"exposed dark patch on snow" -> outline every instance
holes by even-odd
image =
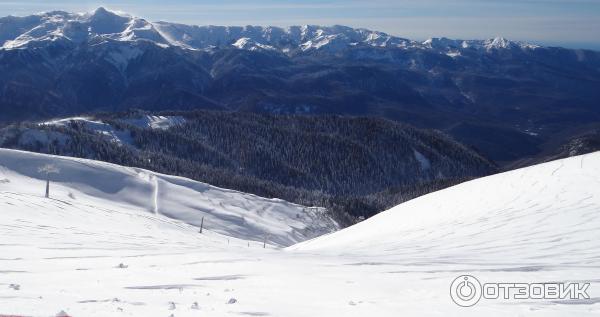
[[[344,265],[353,266],[374,266],[391,265],[395,265],[394,263],[378,262],[359,262],[355,263],[349,263]]]
[[[194,280],[217,281],[226,280],[237,280],[244,279],[247,277],[243,275],[225,275],[223,276],[216,276],[208,277],[194,278]]]
[[[264,312],[239,312],[238,314],[242,315],[253,316],[268,316],[271,314]]]
[[[233,298],[230,298],[227,302],[227,304],[233,304],[237,303],[237,299]]]

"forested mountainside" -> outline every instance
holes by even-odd
[[[565,141],[560,139],[556,141],[554,146],[549,146],[541,153],[535,156],[516,161],[506,168],[511,169],[521,167],[529,166],[551,161],[600,151],[600,128],[584,128]]]
[[[165,173],[183,176],[214,185],[268,197],[274,197],[302,204],[326,207],[347,224],[360,217],[367,217],[406,200],[462,181],[496,172],[496,166],[482,156],[439,132],[420,129],[384,119],[358,117],[279,115],[209,111],[149,113],[134,111],[132,112],[61,119],[46,122],[13,124],[2,129],[0,135],[0,146],[4,147],[101,160],[122,165],[140,167]]]

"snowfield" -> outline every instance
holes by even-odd
[[[161,215],[199,228],[204,217],[204,228],[235,238],[263,242],[266,236],[268,243],[279,246],[287,246],[339,229],[337,223],[325,215],[324,210],[317,208],[309,208],[277,199],[268,199],[248,194],[216,187],[184,178],[160,174],[137,168],[128,168],[108,163],[82,159],[52,156],[12,150],[0,149],[0,179],[5,179],[5,183],[0,183],[0,190],[35,197],[43,194],[45,189],[45,177],[38,172],[38,167],[51,163],[59,169],[60,173],[52,176],[51,199],[73,205],[82,204],[133,211],[145,216],[150,213],[157,216]]]
[[[141,118],[124,120],[124,122],[143,128],[161,129],[165,130],[178,125],[185,123],[185,119],[181,116],[163,116],[147,115],[140,117]]]
[[[350,228],[282,249],[276,245],[289,245],[317,235],[335,229],[333,221],[318,217],[318,211],[283,202],[225,190],[180,178],[104,163],[0,149],[0,315],[53,316],[63,310],[71,316],[500,316],[598,316],[600,312],[600,152],[526,168],[475,180],[404,203]],[[450,283],[459,275],[472,274],[483,282],[590,282],[589,300],[481,300],[475,307],[457,307],[449,296]],[[36,167],[52,161],[62,171],[51,185],[51,199],[44,198],[44,182]],[[205,215],[205,232],[198,233],[197,215]],[[264,249],[260,235],[268,231],[274,237]],[[293,213],[305,211],[298,219]]]
[[[107,140],[121,145],[125,144],[130,146],[133,142],[129,131],[124,130],[120,131],[108,124],[91,118],[83,117],[71,117],[60,119],[38,123],[42,126],[53,126],[62,127],[72,123],[79,123],[85,128],[95,133],[100,135]],[[43,139],[44,134],[34,130],[28,131],[25,138],[21,138],[20,142],[25,144],[30,143],[33,141],[39,141],[43,144],[46,144],[57,138],[52,138],[51,140]],[[34,135],[41,135],[41,137],[28,137],[33,134]],[[66,136],[62,137],[66,139]]]
[[[37,123],[41,126],[50,126],[63,127],[75,123],[79,124],[86,129],[101,136],[107,140],[122,145],[128,145],[132,146],[134,143],[130,131],[126,129],[119,130],[110,124],[101,121],[90,117],[69,117],[67,118],[53,120]],[[122,122],[142,128],[159,129],[166,130],[172,127],[184,124],[186,119],[181,116],[166,116],[144,115],[137,118],[125,119]],[[39,142],[42,144],[47,144],[56,140],[64,145],[68,137],[57,132],[50,132],[44,133],[31,129],[22,136],[19,141],[22,144],[29,144]]]

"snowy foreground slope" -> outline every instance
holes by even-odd
[[[281,250],[270,246],[264,249],[261,243],[226,237],[233,234],[242,237],[242,225],[228,233],[228,227],[198,235],[196,227],[162,215],[149,212],[153,204],[133,208],[146,201],[130,193],[107,188],[102,191],[81,184],[103,183],[103,177],[115,181],[117,177],[93,175],[71,187],[65,180],[55,187],[57,198],[45,199],[40,193],[41,182],[24,176],[29,165],[49,157],[0,149],[0,315],[53,316],[62,310],[73,316],[479,316],[597,316],[600,312],[600,218],[600,152],[479,179],[413,200],[347,229]],[[461,274],[471,274],[485,282],[530,282],[585,281],[591,283],[590,299],[570,301],[542,300],[484,300],[470,308],[457,307],[448,296],[451,282]],[[114,165],[93,163],[107,170],[123,171]],[[126,188],[144,188],[133,177],[125,179],[136,184]],[[146,197],[153,187],[136,191]],[[159,182],[176,179],[160,175]],[[169,198],[175,203],[183,194]]]
[[[142,215],[159,214],[199,227],[204,217],[204,227],[212,231],[229,236],[247,240],[262,241],[267,235],[267,241],[272,244],[286,246],[338,229],[338,225],[320,210],[313,208],[308,208],[276,199],[268,199],[231,190],[227,190],[184,178],[165,175],[135,168],[127,168],[112,164],[89,160],[51,156],[21,151],[0,149],[0,181],[0,191],[14,192],[23,195],[33,196],[43,194],[45,187],[45,177],[37,171],[39,167],[51,163],[59,169],[60,173],[52,176],[51,197],[70,205],[85,204],[137,211]]]

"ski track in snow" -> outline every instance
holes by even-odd
[[[109,186],[95,192],[81,185],[70,187],[64,182],[51,184],[52,199],[43,198],[43,181],[23,174],[18,165],[31,166],[33,158],[56,158],[0,149],[0,169],[9,183],[0,183],[0,314],[17,314],[29,316],[52,316],[62,310],[73,316],[236,316],[525,316],[598,316],[600,312],[600,202],[600,153],[585,155],[585,166],[579,157],[487,177],[424,196],[396,207],[350,228],[283,249],[269,245],[263,250],[260,235],[254,242],[241,234],[236,222],[224,223],[219,231],[207,229],[200,235],[196,226],[163,215],[175,206],[167,197],[182,198],[193,193],[173,185],[174,180],[145,171],[85,162],[107,174],[114,168],[121,177],[134,184],[143,199],[136,206],[124,199],[131,194],[131,184],[119,189]],[[460,274],[471,274],[486,282],[591,282],[590,299],[575,301],[549,300],[506,301],[483,300],[472,308],[457,307],[447,294],[452,280]],[[185,203],[190,204],[208,194],[216,206],[221,203],[230,208],[256,208],[252,195],[228,205],[228,200],[238,196],[216,196],[217,188],[195,185],[197,190]],[[152,205],[149,196],[162,202],[160,215],[150,212]],[[280,226],[274,219],[266,218],[269,225]],[[161,182],[160,192],[150,176]],[[101,183],[101,174],[89,179]],[[67,191],[75,193],[75,200],[67,196]],[[69,172],[70,165],[60,169]]]

